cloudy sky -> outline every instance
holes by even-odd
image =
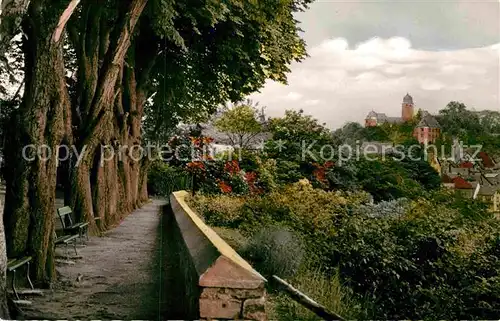
[[[400,116],[402,98],[408,92],[413,96],[416,106],[434,113],[453,100],[460,101],[477,110],[489,109],[500,110],[499,84],[500,64],[500,0],[475,0],[407,1],[403,0],[339,1],[316,0],[307,12],[298,14],[307,44],[310,57],[301,63],[292,65],[288,86],[270,82],[258,93],[250,97],[267,107],[266,112],[269,116],[280,116],[285,109],[303,109],[332,128],[336,128],[348,121],[362,122],[369,110],[386,113],[390,116]]]

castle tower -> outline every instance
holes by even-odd
[[[407,95],[403,98],[402,109],[402,118],[404,122],[410,121],[413,118],[414,114],[414,106],[413,99],[407,92]]]
[[[378,122],[377,112],[376,114],[376,112],[372,110],[366,117],[365,120],[365,127],[373,127],[377,126]]]

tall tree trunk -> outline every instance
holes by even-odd
[[[3,222],[0,222],[0,319],[10,319],[9,312],[7,301],[7,293],[6,274],[7,264],[6,245],[5,240],[4,227]],[[3,217],[3,204],[0,203],[0,217]]]
[[[62,48],[62,41],[53,42],[53,33],[59,22],[59,17],[66,8],[67,1],[32,1],[28,10],[29,18],[23,23],[23,30],[27,36],[24,41],[26,86],[22,104],[17,112],[17,131],[8,156],[7,163],[12,174],[7,181],[7,190],[4,219],[5,225],[7,251],[8,257],[16,257],[28,254],[34,257],[34,280],[41,286],[48,286],[55,277],[54,258],[54,239],[55,197],[57,160],[56,156],[57,148],[69,130],[70,122],[70,103],[66,87],[65,72]]]
[[[81,92],[86,98],[81,100],[84,104],[80,123],[79,144],[82,151],[85,147],[85,152],[78,167],[73,168],[71,187],[72,192],[70,204],[81,218],[90,222],[91,229],[95,230],[94,217],[100,217],[104,228],[113,225],[134,208],[131,196],[134,188],[129,179],[129,164],[119,157],[123,141],[120,129],[122,121],[127,117],[118,111],[116,106],[121,106],[123,69],[125,57],[131,43],[131,38],[138,20],[146,5],[147,0],[130,0],[126,11],[118,21],[116,31],[108,43],[109,35],[98,29],[94,30],[95,36],[102,38],[98,41],[93,41],[91,47],[97,50],[97,55],[103,52],[102,46],[106,47],[106,54],[99,68],[93,68],[80,69],[86,66],[95,66],[97,59],[79,58],[88,60],[80,63],[79,80],[86,83],[79,86]],[[106,156],[101,150],[111,152],[108,146],[115,146],[113,159],[105,161],[101,158]],[[91,39],[94,35],[86,34],[85,39]],[[80,38],[80,46],[84,44]]]
[[[143,91],[138,89],[134,68],[124,67],[118,78],[117,83],[121,88],[117,90],[117,97],[115,101],[115,117],[107,119],[106,130],[101,142],[107,146],[103,151],[113,153],[114,157],[106,156],[105,160],[101,160],[101,151],[96,155],[91,177],[95,177],[94,181],[93,206],[96,215],[103,219],[106,227],[114,225],[134,209],[139,207],[148,199],[145,170],[146,154],[142,149],[140,128],[145,100],[145,95]]]

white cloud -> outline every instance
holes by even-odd
[[[288,100],[292,101],[296,101],[300,100],[303,97],[302,94],[300,94],[296,92],[289,92],[286,96],[285,98]]]
[[[445,85],[438,81],[434,79],[432,79],[426,78],[428,79],[423,79],[421,82],[421,88],[425,90],[432,91],[440,90],[446,87],[445,86]]]
[[[303,103],[308,106],[312,106],[316,105],[320,103],[320,100],[314,99],[310,100],[307,100]]]
[[[275,115],[282,114],[285,109],[291,109],[301,105],[306,106],[304,110],[332,127],[340,126],[347,121],[362,121],[366,114],[372,109],[392,115],[400,115],[402,98],[408,92],[413,96],[417,108],[421,108],[434,112],[442,108],[451,100],[459,100],[475,110],[500,108],[498,98],[499,84],[500,44],[481,48],[475,48],[450,51],[427,51],[413,49],[409,40],[399,37],[386,39],[372,38],[362,43],[351,45],[343,38],[329,39],[308,50],[310,57],[303,62],[292,66],[288,86],[278,85],[271,82],[258,94],[252,95],[252,98],[268,106],[270,113]]]

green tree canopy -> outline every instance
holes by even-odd
[[[220,118],[215,121],[215,125],[218,130],[225,133],[233,146],[238,146],[241,148],[247,148],[252,142],[252,138],[261,133],[263,129],[263,124],[258,120],[259,115],[256,106],[252,105],[251,100],[244,103],[237,103],[231,108],[226,108]]]
[[[466,105],[460,102],[451,101],[444,109],[440,110],[438,120],[442,126],[442,131],[443,135],[442,140],[449,145],[452,142],[453,138],[457,138],[467,145],[475,145],[479,144],[483,146],[483,150],[495,154],[500,153],[500,144],[498,138],[500,131],[500,113],[496,111],[491,111],[487,110],[478,112],[467,109]]]

